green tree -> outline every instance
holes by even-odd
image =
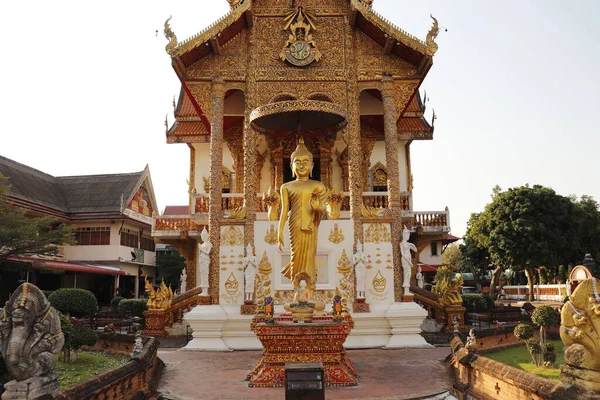
[[[485,247],[479,246],[473,237],[473,233],[471,232],[473,224],[480,214],[472,214],[467,224],[467,231],[463,239],[463,243],[459,247],[461,253],[461,257],[458,263],[458,272],[472,273],[474,277],[478,291],[482,293],[482,289],[481,277],[487,273],[491,267],[491,261],[489,253]]]
[[[574,250],[570,260],[574,265],[578,265],[581,261],[586,253],[590,253],[595,260],[600,260],[600,216],[599,205],[591,196],[583,195],[578,202],[573,195],[571,198],[574,203],[574,216],[577,226],[575,234],[577,245],[572,249]]]
[[[534,293],[533,286],[535,271],[542,266],[554,268],[568,260],[576,241],[575,237],[574,204],[569,198],[556,194],[552,189],[537,185],[531,187],[527,185],[502,191],[495,187],[491,202],[473,223],[470,232],[477,245],[487,249],[494,264],[502,269],[524,270],[528,279],[529,291],[529,300],[532,301]]]
[[[454,271],[458,271],[460,259],[462,257],[459,245],[454,242],[446,247],[442,254],[442,263],[452,270]]]
[[[0,265],[9,257],[14,256],[47,255],[51,256],[56,254],[60,245],[74,243],[74,234],[73,227],[58,222],[55,218],[47,217],[31,217],[26,215],[26,211],[12,207],[5,201],[10,189],[7,178],[0,174]]]
[[[171,253],[160,254],[157,260],[157,268],[158,274],[157,281],[163,279],[166,285],[175,288],[180,288],[180,277],[182,270],[186,267],[185,260],[176,250],[172,249]]]

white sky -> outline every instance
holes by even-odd
[[[452,233],[462,237],[470,213],[481,211],[490,198],[492,187],[497,184],[504,189],[529,183],[550,186],[562,195],[587,194],[600,199],[599,160],[600,141],[594,119],[600,107],[600,60],[596,18],[600,13],[600,2],[593,0],[562,1],[558,0],[423,0],[419,1],[375,0],[375,9],[407,31],[423,39],[431,25],[431,12],[449,32],[440,32],[434,64],[422,87],[428,95],[428,119],[433,108],[438,116],[433,141],[416,141],[412,146],[415,209],[419,211],[441,210],[450,207]],[[186,204],[189,151],[185,144],[166,145],[164,122],[166,113],[173,122],[171,101],[180,88],[164,48],[166,41],[162,33],[164,20],[173,14],[171,24],[180,41],[203,29],[229,10],[226,0],[119,1],[87,2],[67,0],[51,1],[0,1],[2,57],[0,75],[0,154],[56,176],[140,171],[149,163],[159,206]]]

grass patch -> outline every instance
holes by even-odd
[[[108,370],[117,368],[128,362],[128,358],[119,356],[106,355],[102,353],[84,352],[79,352],[75,363],[65,363],[56,359],[55,373],[56,371],[59,375],[60,390],[65,390],[102,373]]]
[[[553,367],[549,368],[541,366],[537,366],[532,363],[531,357],[525,345],[504,350],[484,354],[484,356],[494,360],[550,380],[559,381],[559,365],[564,364],[564,344],[559,340],[553,340],[553,342],[557,359]]]

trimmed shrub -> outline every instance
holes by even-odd
[[[479,312],[485,312],[489,311],[488,308],[488,303],[485,298],[481,295],[466,294],[462,296],[463,301],[463,305],[466,309],[466,312],[472,313]]]
[[[425,283],[424,285],[424,289],[430,291],[432,291],[433,285],[430,283]]]
[[[129,313],[133,317],[138,316],[136,317],[144,318],[143,313],[147,308],[146,304],[148,299],[124,299],[119,302],[118,307],[118,311],[122,313]]]
[[[121,296],[115,296],[111,301],[110,306],[111,304],[111,309],[113,312],[117,312],[119,303],[125,298]]]
[[[535,359],[535,357],[539,355],[541,351],[541,347],[539,341],[533,338],[529,338],[531,339],[526,340],[526,344],[529,351],[533,358]],[[535,364],[538,365],[538,363]]]
[[[95,331],[85,327],[74,325],[72,329],[70,344],[72,349],[77,350],[83,346],[94,346],[98,339],[98,335]]]
[[[98,309],[98,303],[96,298],[92,292],[84,289],[69,288],[65,289],[60,289],[53,292],[49,295],[48,299],[52,306],[63,313],[72,316],[80,317],[92,315],[96,313]]]
[[[48,298],[51,293],[53,293],[53,291],[51,290],[42,290],[42,291],[46,298]]]
[[[556,361],[556,355],[554,346],[552,342],[547,342],[546,344],[545,342],[543,357],[543,361],[548,364],[554,364]]]
[[[533,337],[534,331],[533,327],[531,325],[527,324],[520,324],[515,327],[513,332],[516,338],[520,339],[521,340],[527,340]]]
[[[550,306],[546,305],[541,305],[534,310],[531,317],[534,324],[540,327],[547,327],[557,325],[560,321],[560,317],[558,313],[555,309]]]

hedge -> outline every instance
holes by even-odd
[[[96,313],[98,309],[98,303],[96,298],[92,292],[84,289],[68,288],[53,291],[48,297],[48,299],[52,306],[63,313],[72,316],[80,317],[92,315]]]
[[[118,307],[118,311],[122,313],[129,313],[133,317],[137,316],[138,317],[143,318],[143,313],[147,308],[146,304],[148,300],[146,299],[124,299],[119,302]]]
[[[463,302],[463,306],[466,308],[466,312],[472,313],[477,312],[487,312],[492,311],[495,307],[494,301],[488,296],[479,295],[471,294],[462,295]]]
[[[121,296],[117,296],[113,298],[110,303],[112,311],[115,312],[117,312],[119,303],[125,298]]]

